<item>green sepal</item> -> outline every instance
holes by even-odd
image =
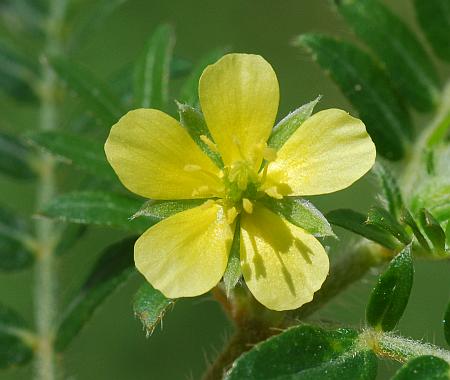
[[[175,302],[175,300],[166,298],[159,290],[153,288],[149,283],[144,283],[139,289],[134,298],[133,305],[134,315],[141,321],[147,336],[151,335],[159,322],[161,321],[167,311]]]
[[[118,228],[128,231],[143,232],[156,222],[148,218],[140,218],[131,220],[131,218],[141,206],[141,201],[137,199],[114,193],[95,191],[81,191],[77,192],[67,193],[54,198],[41,210],[38,211],[40,215],[65,222],[84,224],[91,224]]]
[[[65,349],[86,323],[108,295],[110,295],[117,287],[123,283],[134,270],[133,248],[137,237],[131,237],[109,246],[102,253],[87,278],[84,282],[79,290],[73,295],[72,300],[62,315],[57,329],[55,341],[55,347],[56,351],[61,352]]]
[[[423,356],[416,357],[409,361],[398,370],[392,378],[392,380],[450,380],[450,367],[449,363],[442,359],[431,355],[425,355]]]
[[[379,180],[384,196],[388,209],[392,215],[393,215],[397,218],[399,218],[405,206],[402,197],[398,184],[396,180],[388,168],[379,162],[376,163],[373,169],[375,173]]]
[[[434,252],[439,255],[446,255],[445,247],[446,237],[445,233],[439,223],[427,209],[421,209],[419,213],[419,217],[420,223],[424,232],[432,244],[434,249]]]
[[[102,144],[84,137],[70,133],[58,131],[45,131],[41,132],[32,132],[26,136],[32,143],[55,156],[68,164],[72,164],[76,167],[92,175],[100,176],[106,179],[116,181],[117,177],[106,159]]]
[[[414,270],[410,244],[408,245],[392,260],[387,269],[379,278],[371,294],[366,310],[366,319],[368,324],[375,329],[385,331],[390,331],[394,329],[403,314],[408,302],[413,282]]]
[[[420,229],[415,220],[411,214],[408,209],[404,208],[402,212],[401,219],[402,222],[410,227],[414,235],[419,243],[424,249],[427,253],[431,253],[431,249],[426,239],[420,230]]]
[[[392,250],[397,249],[399,245],[392,235],[383,230],[369,224],[366,224],[366,217],[365,215],[350,209],[339,209],[328,212],[326,215],[327,220],[332,224],[348,230],[366,238]]]
[[[33,359],[33,343],[30,332],[28,330],[25,322],[15,311],[0,304],[0,369],[5,369],[24,365]]]
[[[405,245],[410,243],[411,238],[406,231],[402,225],[386,210],[380,207],[374,206],[369,210],[367,219],[366,223],[377,227],[386,231],[389,233]]]
[[[449,346],[450,344],[450,303],[449,303],[445,312],[443,320],[444,336],[446,341]]]
[[[311,116],[314,109],[317,104],[320,101],[321,97],[320,94],[316,99],[303,105],[295,110],[296,111],[291,112],[275,125],[267,143],[269,147],[279,150],[284,144],[301,125]]]
[[[330,224],[323,214],[309,201],[305,199],[297,197],[285,197],[280,200],[268,197],[261,199],[261,203],[278,215],[284,218],[290,222],[317,237],[336,236],[333,231]]]
[[[240,219],[238,216],[235,226],[233,241],[231,246],[226,269],[223,276],[223,279],[225,287],[225,291],[228,297],[230,296],[231,292],[234,288],[238,282],[242,274],[240,256]]]
[[[356,331],[349,329],[326,330],[322,328],[308,325],[302,325],[287,329],[278,335],[258,344],[235,361],[232,367],[225,376],[225,380],[269,380],[282,379],[313,380],[318,379],[337,380],[348,379],[371,380],[376,378],[377,370],[377,360],[375,354],[369,349],[358,344],[358,335]]]
[[[207,201],[206,199],[189,199],[185,200],[150,200],[146,201],[138,211],[130,218],[133,219],[144,216],[156,223],[166,218],[176,214],[201,205]]]
[[[0,131],[0,173],[6,174],[12,178],[23,180],[28,180],[36,177],[36,172],[30,163],[32,158],[28,147],[17,137]]]
[[[223,168],[224,165],[220,155],[217,151],[213,151],[202,139],[201,136],[205,136],[209,140],[214,143],[213,139],[207,127],[203,114],[198,110],[190,105],[177,102],[178,110],[180,117],[180,124],[184,127],[195,142],[202,150],[219,168]]]
[[[408,112],[391,86],[385,72],[378,65],[367,53],[352,44],[329,37],[316,34],[306,34],[299,37],[296,42],[307,49],[317,61],[322,68],[328,72],[359,113],[359,117],[363,120],[369,133],[376,144],[378,153],[390,160],[398,160],[402,158],[407,150],[412,132],[411,127],[412,123]]]
[[[134,102],[136,107],[145,108],[154,108],[162,110],[166,109],[168,100],[170,68],[172,57],[173,48],[175,43],[175,34],[173,29],[170,25],[164,24],[158,27],[150,37],[139,60],[137,61],[134,74]]]
[[[429,56],[415,35],[405,23],[378,0],[336,0],[337,7],[340,13],[351,27],[357,36],[365,42],[384,64],[390,80],[405,99],[419,111],[430,111],[435,107],[439,99],[439,81],[437,73]],[[433,23],[437,22],[433,18]]]

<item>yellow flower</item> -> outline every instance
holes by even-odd
[[[278,151],[268,148],[266,143],[272,131],[278,108],[279,92],[277,77],[269,63],[257,55],[229,54],[204,70],[199,83],[200,104],[213,141],[202,135],[202,141],[221,155],[225,167],[220,168],[203,152],[177,120],[156,109],[137,109],[126,114],[112,128],[105,146],[107,158],[122,182],[129,190],[144,197],[160,200],[206,199],[203,204],[171,216],[148,229],[135,243],[135,263],[137,268],[153,286],[170,298],[197,296],[208,291],[220,281],[226,268],[237,219],[240,218],[240,257],[243,276],[248,287],[257,300],[270,309],[279,310],[295,309],[312,300],[314,292],[320,289],[329,271],[328,257],[320,242],[311,234],[283,219],[262,205],[259,200],[264,197],[281,198],[291,196],[325,194],[346,188],[366,173],[374,164],[375,148],[361,121],[340,110],[330,109],[319,112],[307,119]]]

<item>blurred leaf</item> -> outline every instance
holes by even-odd
[[[198,85],[200,77],[204,69],[209,65],[214,63],[222,57],[226,53],[228,49],[222,48],[216,48],[205,55],[195,64],[191,71],[190,75],[187,77],[182,86],[179,93],[179,100],[192,106],[197,106],[198,102]]]
[[[32,359],[33,353],[32,343],[30,338],[30,334],[27,330],[26,324],[20,316],[14,311],[0,304],[0,369],[4,369],[18,366],[26,364]]]
[[[387,205],[389,212],[397,218],[399,218],[404,207],[404,204],[401,193],[396,180],[390,171],[383,165],[377,161],[374,167],[374,171],[378,178],[380,182]]]
[[[178,110],[180,117],[180,122],[182,125],[188,132],[191,137],[202,150],[218,167],[223,168],[223,163],[220,155],[213,144],[213,139],[208,129],[203,115],[200,111],[189,105],[183,104],[177,102]]]
[[[130,220],[133,214],[138,210],[141,205],[141,201],[118,194],[98,191],[83,191],[64,194],[57,197],[52,200],[45,206],[43,210],[39,210],[41,215],[66,222],[85,224],[93,224],[119,228],[125,230],[140,232],[144,231],[154,223],[151,220],[143,218]]]
[[[346,379],[359,380],[375,379],[377,371],[377,359],[373,352],[357,344],[358,335],[355,330],[347,329],[327,330],[317,327],[306,325],[301,325],[289,329],[255,346],[236,361],[225,377],[226,380],[271,380],[282,379],[313,380],[317,379],[338,380]]]
[[[420,230],[415,220],[409,211],[405,208],[404,207],[401,217],[401,221],[406,224],[409,225],[418,241],[423,248],[428,252],[431,252],[431,249],[426,239]]]
[[[61,79],[72,91],[78,95],[80,101],[86,107],[87,111],[91,113],[101,122],[104,127],[109,128],[124,114],[120,101],[111,91],[104,82],[95,76],[85,68],[72,60],[62,58],[50,57],[49,60],[52,67]]]
[[[267,144],[270,147],[279,150],[289,138],[301,125],[304,121],[310,117],[315,107],[320,100],[322,96],[318,96],[317,98],[312,101],[305,104],[295,110],[296,111],[291,112],[276,124],[272,131]]]
[[[26,242],[29,231],[29,227],[26,221],[9,211],[3,208],[0,208],[0,271],[11,271],[23,269],[29,267],[34,261],[34,256]]]
[[[375,226],[388,232],[398,240],[405,244],[409,244],[411,240],[410,236],[408,234],[400,223],[386,210],[380,207],[375,206],[370,209],[368,213],[368,217],[366,223]]]
[[[30,163],[32,157],[27,146],[23,144],[19,138],[9,134],[4,133],[0,131],[0,172],[4,173],[13,178],[27,180],[35,177],[35,173]]]
[[[232,245],[231,246],[226,269],[223,278],[226,293],[228,298],[231,292],[238,282],[242,274],[241,270],[240,251],[240,219],[237,217]]]
[[[439,100],[439,92],[438,87],[439,81],[438,76],[428,55],[414,34],[405,23],[378,0],[336,0],[339,11],[358,37],[362,39],[374,52],[384,64],[390,79],[403,97],[408,100],[410,104],[420,111],[431,111]],[[436,23],[434,16],[432,23]]]
[[[445,255],[445,244],[446,238],[445,233],[439,223],[427,209],[421,209],[419,216],[421,225],[426,235],[431,242],[436,253]]]
[[[424,33],[437,56],[444,60],[450,61],[450,45],[448,39],[448,33],[450,29],[450,8],[448,0],[414,0],[417,18]]]
[[[450,222],[448,222],[447,225],[445,235],[446,233],[446,240],[448,248],[450,249]]]
[[[109,246],[103,251],[83,285],[76,294],[74,294],[71,302],[62,316],[56,333],[55,346],[56,350],[60,352],[64,350],[91,317],[100,304],[120,285],[124,282],[132,272],[134,267],[133,250],[136,237],[131,237]]]
[[[337,40],[330,37],[313,34],[299,36],[298,43],[308,49],[323,69],[329,72],[344,94],[358,111],[377,147],[378,153],[391,160],[399,160],[404,156],[412,131],[411,127],[412,123],[409,114],[391,87],[385,72],[377,65],[369,55],[352,44]]]
[[[100,176],[106,179],[111,179],[116,180],[116,175],[107,161],[103,148],[103,144],[77,135],[59,131],[44,131],[42,132],[34,132],[27,135],[31,142],[48,152],[62,159],[67,163],[72,164],[78,168],[86,172],[96,176]]]
[[[146,282],[139,289],[134,298],[133,307],[135,315],[142,323],[145,331],[147,335],[151,335],[153,332],[157,324],[161,321],[169,307],[174,304],[174,300],[166,298],[161,292],[153,288],[150,284]]]
[[[141,58],[137,62],[135,69],[134,87],[135,103],[136,107],[149,108],[154,108],[162,110],[166,109],[168,98],[168,89],[170,69],[173,47],[175,43],[175,36],[173,28],[168,25],[160,25],[151,36],[147,43]]]
[[[151,221],[157,222],[168,217],[191,208],[199,206],[207,201],[206,199],[188,199],[186,200],[149,200],[142,205],[142,206],[132,217],[132,219],[142,216],[148,217]]]
[[[335,236],[329,223],[320,211],[310,202],[308,200],[296,197],[286,197],[281,200],[277,200],[272,198],[267,197],[261,200],[262,203],[278,215],[286,219],[293,224],[318,237]]]
[[[366,216],[350,209],[336,209],[338,210],[333,210],[326,214],[326,218],[330,223],[348,230],[380,244],[392,250],[398,248],[398,244],[389,233],[374,226],[366,224]]]
[[[417,357],[411,360],[404,365],[397,371],[392,380],[450,380],[450,366],[444,359],[429,355]]]
[[[57,245],[54,250],[56,255],[62,255],[68,252],[78,241],[87,231],[87,225],[72,224],[68,224],[64,229],[61,235]]]
[[[444,332],[444,336],[446,341],[449,346],[450,344],[450,303],[449,303],[445,312],[443,322]]]
[[[368,324],[376,329],[387,331],[394,329],[403,314],[408,302],[413,282],[414,270],[411,252],[411,246],[408,245],[392,260],[388,268],[379,278],[377,283],[371,294],[366,311],[366,319]]]

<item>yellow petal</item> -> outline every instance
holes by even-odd
[[[247,160],[253,164],[254,168],[259,168],[265,143],[269,136],[276,117],[279,99],[279,88],[276,75],[271,65],[260,56],[245,54],[230,54],[224,56],[216,63],[207,67],[200,78],[199,89],[200,102],[208,127],[221,154],[225,165],[229,165],[238,160]]]
[[[282,311],[297,308],[313,299],[313,294],[320,288],[328,273],[329,269],[328,257],[324,249],[317,239],[300,228],[293,225],[258,204],[252,214],[243,213],[241,223],[241,258],[242,272],[248,287],[257,300],[270,309]]]
[[[145,197],[155,199],[177,199],[204,198],[214,196],[220,193],[221,183],[218,177],[219,170],[194,142],[186,131],[175,119],[160,111],[152,109],[138,109],[129,112],[118,121],[112,128],[105,145],[105,151],[109,162],[121,181],[130,191]]]
[[[233,236],[233,232],[226,219],[223,208],[211,200],[201,206],[178,213],[164,220],[147,230],[136,242],[134,252],[135,264],[137,268],[154,287],[159,290],[167,297],[172,298],[197,296],[208,291],[219,282],[224,273]]]
[[[279,190],[283,195],[314,195],[334,192],[346,188],[365,174],[374,165],[376,153],[375,147],[362,121],[341,110],[335,109],[329,109],[317,113],[304,122],[278,151],[276,160],[269,165],[267,177],[268,183],[278,184]]]

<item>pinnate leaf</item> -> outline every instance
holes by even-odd
[[[35,172],[31,165],[32,156],[29,151],[28,147],[17,137],[0,131],[0,172],[16,179],[25,180],[31,179],[35,177]]]

